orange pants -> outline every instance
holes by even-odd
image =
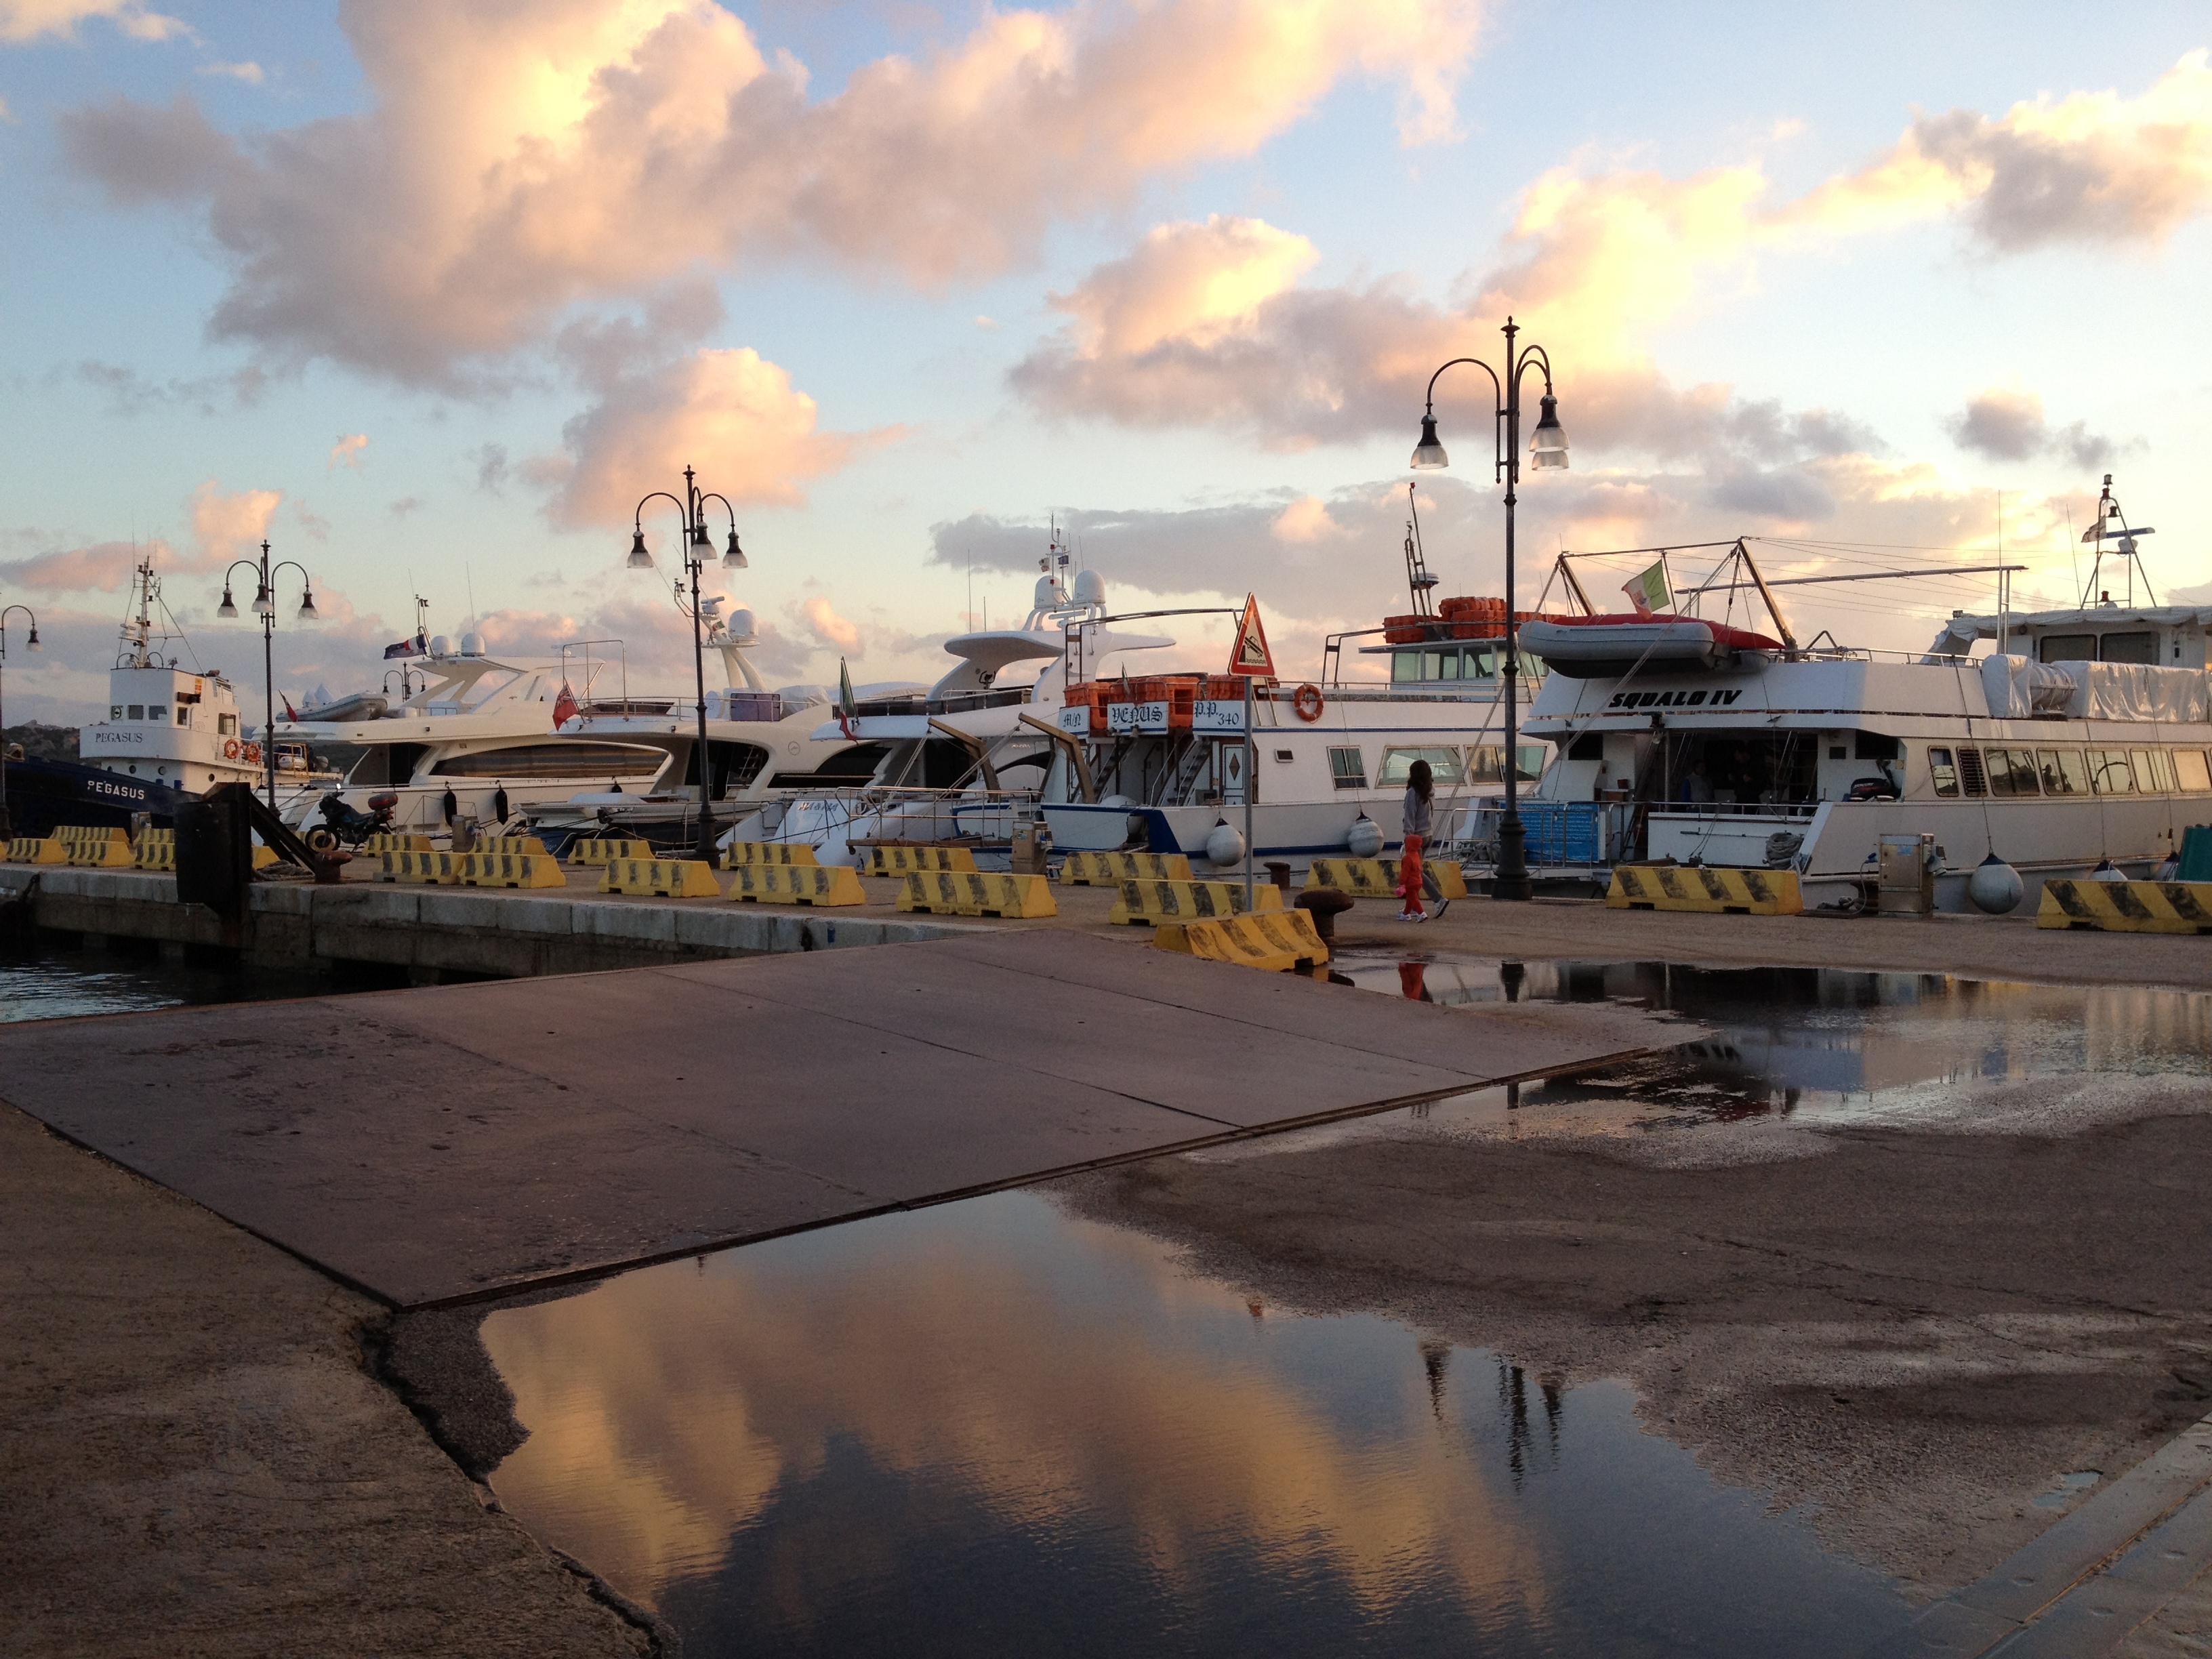
[[[1425,915],[1422,899],[1424,876],[1422,860],[1423,837],[1408,834],[1404,839],[1397,890],[1404,902],[1404,909],[1408,913]]]

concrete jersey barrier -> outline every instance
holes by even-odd
[[[617,859],[649,859],[653,855],[649,843],[641,839],[592,838],[574,840],[569,846],[567,857],[573,862],[590,866],[602,866]]]
[[[1213,920],[1246,913],[1245,890],[1241,882],[1152,880],[1124,880],[1109,920],[1115,924],[1146,925],[1164,921]],[[1252,913],[1281,913],[1285,909],[1281,890],[1271,883],[1261,883],[1253,889]]]
[[[1383,858],[1363,859],[1325,857],[1314,860],[1304,884],[1308,890],[1326,889],[1346,892],[1354,897],[1397,897],[1401,860]],[[1430,900],[1451,900],[1468,896],[1463,871],[1456,862],[1423,860],[1423,896]]]
[[[7,857],[9,861],[47,865],[66,865],[69,861],[69,847],[58,838],[15,837],[9,840]]]
[[[896,906],[900,911],[1027,919],[1057,915],[1057,904],[1048,878],[1034,874],[1006,874],[969,872],[915,872],[905,877]]]
[[[1796,871],[1700,866],[1648,866],[1617,865],[1606,901],[1607,908],[1789,916],[1802,913],[1802,902]]]
[[[858,906],[868,902],[857,871],[848,866],[823,866],[809,864],[739,864],[734,867],[732,884],[726,896],[734,902],[787,903],[821,907]]]
[[[1271,971],[1288,971],[1325,965],[1330,956],[1307,912],[1292,910],[1241,915],[1207,921],[1160,924],[1152,940],[1153,947]]]
[[[522,889],[566,888],[567,878],[557,860],[543,852],[539,852],[473,851],[459,855],[456,880],[459,885]]]
[[[1142,852],[1075,852],[1067,854],[1057,878],[1065,885],[1116,885],[1128,880],[1190,882],[1194,877],[1187,854]]]
[[[726,861],[731,867],[818,867],[818,860],[815,848],[806,843],[733,841],[726,848]]]
[[[722,895],[713,868],[704,861],[635,858],[610,859],[599,886],[599,891],[647,895],[680,898],[719,897]]]
[[[977,871],[972,850],[964,847],[878,845],[872,847],[869,873],[875,876],[901,878],[911,873],[936,872],[972,873]]]
[[[2086,879],[2045,879],[2037,918],[2038,928],[2194,934],[2212,932],[2212,882],[2102,881]]]

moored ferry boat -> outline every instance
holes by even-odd
[[[2184,828],[2212,820],[2212,687],[2205,672],[2212,607],[2122,605],[2104,601],[2030,614],[1958,615],[1919,655],[1800,645],[1775,612],[1777,638],[1744,631],[1699,662],[1644,660],[1626,624],[1677,626],[1694,617],[1593,618],[1527,626],[1522,636],[1534,649],[1551,651],[1553,669],[1526,724],[1559,754],[1528,806],[1532,850],[1553,820],[1591,822],[1581,862],[1593,875],[1617,859],[1796,870],[1808,905],[1863,896],[1883,836],[1932,835],[1936,849],[1935,896],[1939,909],[1966,909],[1975,870],[1992,857],[2018,872],[2021,902],[2033,908],[2043,880],[2112,870],[2143,877],[2177,852]],[[1603,635],[1614,621],[1624,625],[1614,656]],[[1568,636],[1595,647],[1578,659]],[[1984,641],[2002,648],[1975,656]]]

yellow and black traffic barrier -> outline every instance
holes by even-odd
[[[143,832],[133,849],[134,864],[140,870],[174,872],[176,846],[174,831],[149,829]]]
[[[386,881],[439,884],[459,884],[461,860],[471,855],[439,850],[400,850],[379,854],[378,878]]]
[[[270,867],[283,860],[276,848],[256,842],[252,848],[251,866],[253,871],[258,871]]]
[[[571,861],[589,866],[602,866],[617,859],[648,860],[653,855],[649,843],[642,839],[611,838],[592,838],[574,840],[569,845],[567,855]]]
[[[479,837],[469,850],[472,853],[497,854],[544,856],[548,853],[542,838],[532,836]]]
[[[1304,884],[1308,890],[1328,889],[1344,892],[1354,897],[1397,897],[1401,863],[1398,859],[1327,857],[1314,860]],[[1463,872],[1456,861],[1423,860],[1423,896],[1433,900],[1454,900],[1468,896]]]
[[[538,852],[472,851],[459,855],[458,885],[528,889],[563,888],[568,880],[557,860],[541,850]]]
[[[127,830],[116,826],[60,826],[54,830],[54,838],[71,846],[92,842],[128,842],[130,839]]]
[[[1123,880],[1109,919],[1114,924],[1151,925],[1164,921],[1212,920],[1246,913],[1244,885],[1240,882],[1157,880]],[[1270,882],[1255,884],[1252,890],[1252,914],[1284,912],[1281,889]]]
[[[1275,971],[1288,971],[1326,964],[1330,955],[1307,912],[1295,909],[1200,921],[1162,923],[1152,941],[1155,948]]]
[[[47,865],[66,864],[69,860],[69,846],[58,837],[13,837],[9,843],[7,857],[9,861]]]
[[[834,907],[860,905],[869,902],[856,870],[848,866],[769,864],[738,864],[728,896],[732,901]]]
[[[806,843],[733,841],[726,848],[727,864],[732,868],[752,867],[819,867],[815,848]]]
[[[2084,928],[2107,931],[2190,934],[2212,933],[2212,882],[2107,881],[2064,878],[2045,880],[2037,916],[2039,929]]]
[[[363,857],[374,857],[388,852],[429,852],[433,845],[427,835],[392,832],[376,832],[363,838],[360,849]]]
[[[896,905],[900,911],[1027,919],[1057,915],[1057,906],[1048,878],[1038,874],[938,871],[910,872],[905,877]]]
[[[713,867],[702,860],[664,860],[644,858],[610,859],[599,889],[603,892],[641,894],[681,898],[720,897],[721,894]]]
[[[82,839],[65,842],[68,864],[73,867],[111,869],[135,868],[133,848],[128,840],[118,833],[118,838]]]
[[[1802,902],[1796,871],[1705,866],[1616,865],[1606,902],[1607,908],[1766,915],[1802,915]]]
[[[1142,852],[1074,852],[1067,854],[1057,878],[1063,884],[1116,886],[1127,880],[1190,882],[1194,877],[1187,854]]]
[[[902,878],[915,872],[975,872],[977,868],[971,848],[964,847],[879,844],[871,847],[869,874],[878,877]]]

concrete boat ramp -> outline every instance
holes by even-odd
[[[1616,1006],[1532,1005],[1444,1010],[1289,975],[1254,972],[1063,930],[1007,930],[904,944],[432,988],[0,1026],[0,1097],[76,1141],[176,1190],[392,1306],[418,1306],[496,1294],[1140,1156],[1444,1097],[1516,1078],[1554,1073],[1683,1040],[1684,1028]]]

